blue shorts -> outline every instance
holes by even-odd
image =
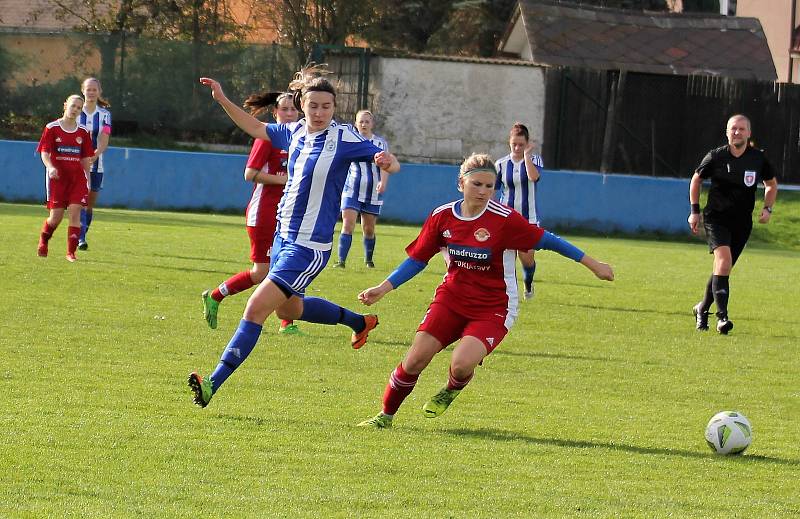
[[[104,173],[100,172],[90,172],[90,191],[94,192],[98,192],[103,189],[103,185]]]
[[[331,251],[321,251],[305,247],[283,238],[277,232],[272,245],[270,270],[267,277],[281,287],[296,295],[302,297],[306,289],[326,265],[331,255]]]
[[[382,204],[374,204],[359,201],[357,197],[342,197],[341,210],[349,209],[354,210],[360,213],[366,213],[378,216],[380,215]]]

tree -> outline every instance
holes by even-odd
[[[366,27],[361,35],[373,46],[400,49],[418,53],[432,51],[431,38],[445,26],[453,11],[454,6],[457,2],[453,0],[398,0],[394,2],[384,2],[376,11],[376,17],[372,24]]]
[[[381,0],[276,0],[272,2],[266,2],[262,8],[265,16],[272,20],[279,33],[280,41],[296,49],[300,63],[307,61],[314,44],[344,45],[348,38],[365,32],[376,14],[376,7],[381,4]]]

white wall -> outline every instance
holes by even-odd
[[[369,93],[375,95],[373,104],[378,120],[376,132],[386,137],[393,152],[406,162],[459,162],[472,152],[490,153],[493,157],[498,158],[508,153],[508,131],[516,120],[528,125],[533,137],[541,143],[544,118],[544,74],[542,69],[535,66],[441,60],[378,57],[371,60],[372,78]]]

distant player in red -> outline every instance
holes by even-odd
[[[381,284],[363,291],[358,298],[366,305],[373,305],[386,294],[421,271],[435,254],[445,247],[450,256],[447,274],[437,289],[434,298],[420,324],[410,349],[404,359],[392,373],[384,393],[382,412],[358,425],[382,428],[391,427],[393,417],[403,401],[412,391],[420,374],[436,354],[452,343],[457,342],[452,356],[447,385],[422,407],[426,417],[432,418],[441,415],[473,376],[476,366],[499,345],[517,317],[518,291],[515,269],[516,250],[546,249],[553,250],[584,265],[600,279],[612,281],[614,276],[610,266],[592,258],[564,240],[527,221],[520,213],[493,200],[497,175],[491,156],[474,154],[465,160],[460,169],[459,186],[465,198],[436,208],[427,219],[418,237],[406,249],[409,257]]]
[[[85,127],[78,124],[77,119],[83,107],[84,101],[79,95],[71,95],[65,100],[63,116],[45,126],[37,150],[46,169],[46,190],[49,215],[43,225],[38,246],[38,255],[45,258],[48,254],[48,242],[63,219],[65,208],[68,214],[67,250],[66,259],[71,262],[76,261],[75,253],[77,249],[80,231],[80,219],[81,209],[86,206],[89,191],[88,180],[88,173],[94,153],[91,137]]]
[[[270,254],[277,223],[277,208],[287,181],[288,152],[272,146],[271,141],[255,138],[244,173],[245,180],[254,183],[252,194],[246,210],[246,226],[251,246],[250,258],[253,263],[252,269],[240,272],[221,283],[216,289],[204,291],[202,295],[205,319],[212,329],[216,329],[219,303],[227,296],[236,294],[262,282],[269,272]],[[243,104],[255,116],[262,114],[269,106],[273,107],[273,116],[278,124],[294,122],[298,119],[299,112],[294,106],[291,94],[269,92],[260,94],[252,94]],[[280,329],[281,333],[294,334],[300,333],[297,327],[289,320],[282,320]]]

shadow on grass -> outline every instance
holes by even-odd
[[[245,267],[249,262],[243,254],[244,259],[239,261],[235,260],[228,260],[217,258],[210,258],[207,256],[203,257],[191,256],[185,256],[169,254],[153,253],[148,256],[181,260],[200,261],[213,261],[216,263],[227,263]]]
[[[678,316],[686,319],[693,327],[694,321],[694,317],[690,308],[686,311],[659,311],[643,308],[625,307],[581,304],[579,303],[552,303],[555,305],[565,306],[595,310],[603,310],[619,312],[649,314],[672,316]],[[793,326],[800,326],[800,321],[795,321],[779,320],[770,318],[769,323],[783,324]],[[732,317],[731,320],[746,322],[760,322],[764,319],[742,317]],[[768,337],[795,339],[796,336],[770,336]]]
[[[127,224],[134,226],[149,225],[162,226],[195,227],[234,227],[241,228],[244,232],[244,218],[237,222],[216,220],[210,214],[203,218],[197,218],[197,213],[192,213],[186,212],[187,217],[183,218],[175,214],[165,213],[150,213],[142,211],[116,212],[112,209],[106,208],[100,208],[97,212],[99,216],[95,218],[108,222]]]
[[[611,362],[625,362],[625,360],[606,357],[598,357],[555,353],[537,352],[517,352],[499,349],[492,351],[492,355],[543,358],[571,360]]]
[[[218,274],[224,276],[231,276],[231,271],[227,270],[225,271],[209,269],[178,267],[174,267],[161,265],[141,263],[141,262],[137,264],[137,268],[149,268],[170,271],[174,271],[192,273],[207,273]],[[85,260],[85,264],[91,264],[112,265],[122,267],[126,267],[128,263],[104,260],[89,259]]]
[[[706,452],[635,446],[619,443],[578,440],[568,440],[556,438],[543,438],[489,429],[454,429],[443,431],[454,436],[468,437],[496,441],[519,441],[532,444],[559,447],[589,449],[597,448],[606,450],[627,452],[635,454],[670,456],[675,456],[687,458],[706,459],[710,457],[716,458],[711,452]],[[795,466],[800,466],[800,460],[796,460],[759,455],[743,455],[741,456],[726,456],[717,458],[732,462],[745,463],[765,463]]]

